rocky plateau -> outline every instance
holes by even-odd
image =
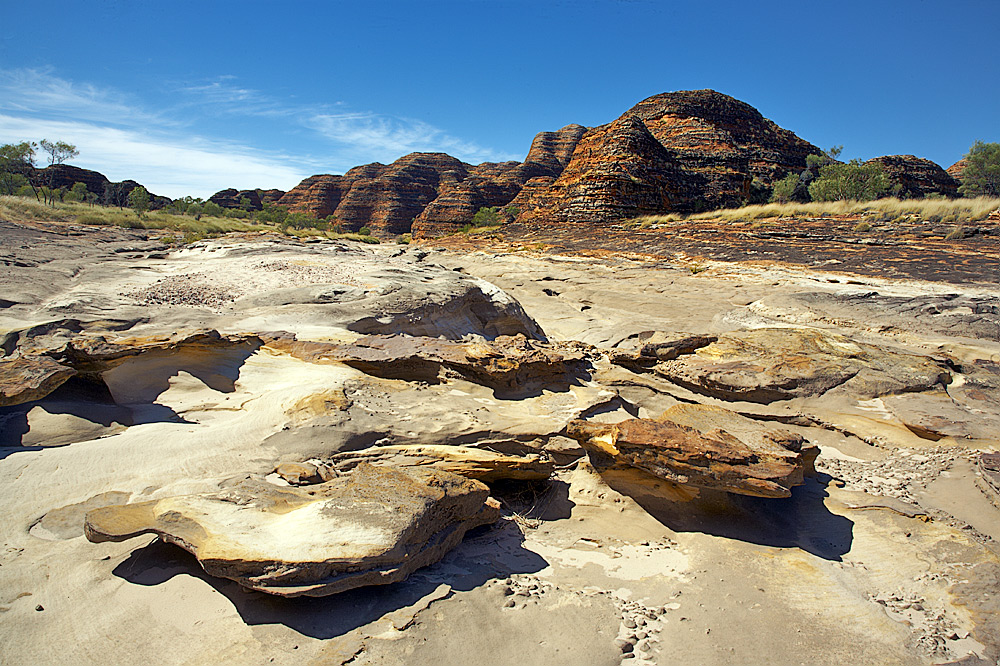
[[[603,128],[571,127],[537,137],[526,163],[472,167],[437,153],[356,169],[287,193],[388,233],[401,233],[406,221],[454,223],[449,211],[520,196],[523,217],[494,234],[389,246],[260,234],[227,236],[169,248],[155,231],[0,220],[0,582],[0,662],[411,664],[467,663],[628,664],[996,664],[1000,658],[1000,393],[1000,309],[995,222],[964,239],[929,236],[903,243],[853,244],[856,233],[832,220],[800,220],[781,229],[706,222],[704,236],[683,225],[625,229],[609,238],[606,220],[685,198],[685,187],[707,188],[724,203],[756,179],[775,177],[813,148],[742,105],[740,122],[727,124],[733,101],[709,92],[654,97]],[[545,230],[533,215],[544,210],[568,223]]]

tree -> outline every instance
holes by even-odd
[[[88,191],[86,185],[81,182],[75,182],[67,196],[70,200],[82,202],[86,201]]]
[[[142,186],[137,186],[130,191],[127,199],[130,207],[134,209],[137,214],[140,218],[144,217],[145,212],[149,210],[150,204],[150,196],[147,190]]]
[[[75,145],[60,141],[52,142],[46,139],[42,139],[39,144],[44,151],[49,154],[49,166],[63,163],[67,160],[80,155]]]
[[[109,183],[105,185],[105,189],[102,198],[103,205],[108,206],[116,206],[122,209],[127,203],[127,189],[125,183],[121,182],[117,183]]]
[[[770,201],[780,203],[786,203],[792,200],[795,192],[800,182],[800,176],[794,173],[790,173],[784,178],[774,184]]]
[[[502,215],[497,207],[482,207],[474,214],[472,221],[472,225],[476,227],[497,226],[501,224],[503,220]]]
[[[987,143],[977,140],[965,156],[966,164],[960,176],[962,184],[958,191],[964,196],[1000,196],[1000,143]]]
[[[15,194],[21,187],[28,186],[38,199],[38,193],[31,181],[31,177],[35,171],[34,162],[37,145],[33,142],[23,142],[16,144],[6,144],[0,145],[0,194]]]
[[[856,159],[846,163],[833,163],[820,167],[818,176],[808,187],[809,194],[814,201],[854,200],[859,201],[869,201],[877,198],[889,189],[890,183],[882,165],[876,162],[866,164]]]

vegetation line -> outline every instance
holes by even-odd
[[[751,221],[771,218],[820,217],[836,215],[856,215],[882,222],[905,221],[903,220],[950,223],[981,221],[1000,208],[1000,198],[990,197],[953,199],[939,198],[907,199],[887,198],[868,201],[816,201],[803,203],[795,202],[751,205],[740,208],[718,210],[686,215],[674,213],[664,215],[639,217],[630,221],[633,225],[647,227],[652,225],[687,220]]]

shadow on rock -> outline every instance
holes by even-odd
[[[282,624],[304,635],[319,639],[328,639],[343,635],[395,611],[413,605],[445,584],[458,591],[472,590],[493,579],[519,573],[534,573],[549,565],[542,557],[522,547],[523,535],[513,522],[504,520],[492,526],[470,531],[466,539],[439,562],[419,570],[402,582],[388,585],[363,587],[327,597],[282,598],[248,590],[229,580],[211,577],[204,572],[194,557],[180,548],[158,540],[137,549],[112,571],[115,575],[133,584],[148,586],[160,585],[179,575],[193,576],[204,581],[230,600],[247,625]]]
[[[843,555],[850,551],[853,538],[853,521],[829,511],[822,500],[827,497],[826,486],[831,477],[821,474],[792,489],[792,496],[784,499],[762,498],[702,490],[700,497],[690,502],[670,502],[648,497],[635,497],[636,501],[655,518],[676,532],[698,532],[778,548],[798,548],[826,560],[841,561]]]
[[[155,404],[128,407],[116,404],[107,386],[102,381],[91,381],[77,377],[72,377],[46,397],[18,405],[0,408],[0,447],[14,447],[14,451],[1,451],[1,458],[20,449],[15,447],[33,447],[44,442],[44,447],[64,445],[108,435],[133,425],[157,422],[188,422],[168,406]],[[50,417],[70,417],[57,420],[59,424],[49,423],[43,427],[44,432],[33,432],[29,413],[37,408]]]

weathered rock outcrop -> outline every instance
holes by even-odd
[[[321,218],[333,214],[346,230],[356,231],[367,226],[377,235],[393,235],[410,232],[412,222],[441,191],[463,180],[471,166],[443,153],[411,153],[387,166],[376,163],[352,169],[342,176],[319,175],[307,179],[284,195],[279,202],[295,211],[304,211]]]
[[[76,182],[81,182],[86,185],[88,192],[100,196],[104,194],[105,187],[111,183],[108,178],[99,172],[78,167],[67,164],[58,164],[37,170],[34,182],[38,185],[50,186],[56,188],[71,188]]]
[[[946,172],[950,175],[957,181],[961,183],[963,172],[968,163],[967,159],[963,158],[946,168]]]
[[[212,195],[208,200],[224,208],[229,208],[234,209],[241,208],[241,200],[245,198],[248,202],[248,210],[252,210],[256,211],[262,209],[262,204],[261,195],[255,190],[244,190],[238,191],[232,187],[218,192]]]
[[[311,361],[341,362],[373,376],[429,382],[437,382],[450,374],[502,392],[520,391],[533,386],[570,382],[584,367],[585,355],[580,350],[565,346],[561,347],[528,339],[522,335],[497,337],[490,341],[457,341],[431,337],[399,335],[373,335],[363,337],[349,345],[317,343],[294,343],[278,339],[269,343],[274,348],[287,348],[295,355]]]
[[[377,446],[362,450],[338,454],[329,461],[329,466],[339,472],[348,471],[362,463],[397,468],[426,467],[442,470],[487,483],[503,480],[536,481],[548,479],[555,470],[554,462],[547,455],[531,453],[523,456],[502,454],[490,450],[463,446],[443,445],[399,445],[395,446]]]
[[[453,187],[444,190],[439,197],[429,204],[414,223],[413,232],[418,237],[432,235],[468,223],[481,207],[497,207],[511,205],[519,212],[517,205],[512,203],[529,181],[538,178],[554,179],[562,172],[587,128],[573,124],[554,132],[543,132],[536,135],[524,163],[510,162],[498,164],[486,163],[470,169],[468,177]]]
[[[484,163],[473,166],[441,153],[414,153],[401,158],[388,166],[376,163],[354,168],[343,175],[319,175],[310,177],[285,194],[278,202],[296,211],[305,211],[322,218],[333,214],[346,230],[357,230],[366,225],[376,234],[414,233],[419,236],[447,231],[468,223],[481,207],[506,206],[518,195],[525,183],[535,177],[558,177],[586,128],[578,125],[569,125],[556,132],[544,132],[535,137],[525,162]]]
[[[77,330],[73,331],[73,321],[55,326],[51,332],[29,330],[7,334],[17,350],[0,360],[0,406],[11,406],[42,399],[75,375],[98,379],[101,374],[116,367],[131,357],[158,352],[203,353],[226,348],[241,347],[256,349],[263,343],[254,336],[224,336],[215,331],[178,331],[172,334],[143,337],[128,337],[111,338],[101,335],[89,335],[79,333],[79,322],[75,322]]]
[[[96,171],[85,169],[66,164],[57,164],[40,169],[36,169],[32,177],[32,182],[37,186],[70,189],[78,182],[84,183],[90,193],[97,195],[108,205],[127,205],[127,198],[129,193],[141,184],[133,180],[126,180],[119,182],[112,182],[104,175]],[[150,192],[151,208],[158,209],[170,203],[170,199]]]
[[[618,473],[636,470],[672,484],[764,497],[789,497],[791,487],[802,483],[804,474],[810,471],[818,449],[807,445],[801,436],[762,424],[725,409],[702,405],[678,405],[668,410],[655,420],[633,419],[610,425],[579,421],[571,424],[567,432],[587,450],[596,469],[613,477]],[[642,477],[631,474],[629,481],[642,484]],[[656,482],[650,478],[646,484],[652,489],[656,489]],[[665,490],[660,494],[677,497],[678,493]]]
[[[670,210],[696,194],[699,184],[687,175],[669,152],[658,142],[638,117],[627,114],[609,125],[592,130],[581,139],[568,165],[554,182],[525,203],[525,207],[518,219],[522,221],[543,220],[558,222],[571,222],[583,219],[616,220]]]
[[[33,356],[23,357],[19,355],[0,359],[0,407],[16,405],[40,399],[49,394],[78,372],[74,369],[46,356]]]
[[[670,92],[653,96],[637,104],[629,112],[644,121],[651,133],[682,162],[684,170],[705,178],[705,187],[700,195],[711,208],[738,205],[744,202],[754,177],[769,185],[792,171],[804,169],[806,155],[821,153],[817,147],[762,116],[757,110],[748,104],[712,90]]]
[[[957,196],[958,181],[954,177],[932,161],[911,155],[893,155],[873,158],[866,163],[877,163],[882,165],[892,185],[899,187],[898,198],[922,198],[930,194],[938,194],[950,197]]]
[[[481,483],[444,471],[425,468],[393,469],[360,464],[347,476],[304,488],[284,488],[249,480],[219,493],[176,497],[93,510],[86,514],[85,533],[90,542],[121,541],[149,532],[194,554],[208,574],[233,580],[247,588],[285,597],[330,595],[361,586],[393,583],[405,579],[412,571],[437,561],[460,542],[469,529],[495,521],[499,516],[498,506],[488,499],[489,489]]]
[[[898,393],[929,390],[950,383],[951,377],[946,361],[856,342],[844,336],[812,329],[764,328],[720,334],[716,341],[674,359],[657,362],[652,370],[658,375],[696,392],[726,400],[766,403],[798,397],[818,396],[835,389],[861,400]],[[634,368],[637,361],[630,357],[625,363]]]
[[[520,221],[610,222],[637,215],[727,207],[747,203],[755,179],[766,187],[790,172],[804,169],[806,155],[820,153],[820,149],[772,123],[749,105],[712,90],[663,93],[640,102],[612,124],[592,130],[581,143],[562,175],[546,188],[522,200],[524,207]],[[647,138],[622,141],[622,131],[625,127],[637,137],[642,133],[637,125],[642,125],[661,150],[654,149]],[[607,185],[594,188],[595,176]]]
[[[386,166],[375,164],[350,170],[343,176],[312,176],[284,196],[280,203],[324,217],[333,213],[349,230],[369,226],[375,233],[395,234],[413,231],[418,236],[432,235],[469,222],[482,206],[514,206],[520,214],[517,220],[546,222],[613,221],[637,215],[742,205],[751,197],[755,179],[762,189],[792,171],[802,171],[807,155],[822,151],[772,122],[748,105],[713,90],[664,93],[640,102],[613,123],[592,130],[571,124],[558,131],[537,134],[524,162],[486,163],[473,167],[439,154],[415,153]]]

